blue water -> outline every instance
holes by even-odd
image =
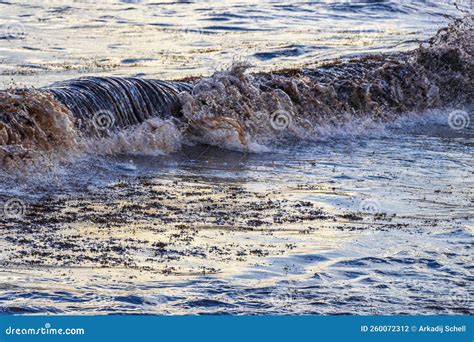
[[[199,145],[182,147],[178,152],[165,155],[139,152],[116,155],[83,154],[54,163],[51,170],[42,166],[19,173],[0,170],[0,200],[3,205],[14,198],[25,206],[17,218],[0,217],[0,312],[11,314],[132,314],[473,314],[473,261],[474,223],[472,215],[474,135],[471,124],[458,131],[448,125],[450,108],[433,113],[416,113],[391,126],[364,128],[354,126],[319,141],[273,146],[265,153],[241,153]],[[237,60],[249,60],[257,70],[318,65],[323,61],[375,52],[394,52],[412,49],[452,19],[468,11],[470,3],[456,7],[450,1],[285,1],[188,1],[184,2],[118,1],[13,1],[0,3],[0,83],[39,86],[55,81],[86,75],[134,75],[167,79],[209,74]]]
[[[245,154],[202,146],[191,147],[167,156],[125,155],[105,158],[86,157],[47,177],[32,174],[21,187],[18,180],[11,179],[2,183],[3,192],[12,191],[27,203],[26,216],[2,229],[1,308],[8,313],[54,313],[247,314],[461,314],[472,313],[473,284],[472,265],[474,230],[472,215],[472,166],[473,137],[471,129],[454,133],[439,113],[431,121],[384,129],[364,138],[333,139],[303,146],[289,146],[260,154]],[[253,201],[264,207],[267,200],[268,195],[285,217],[302,213],[294,203],[309,202],[332,218],[278,223],[262,208],[260,220],[272,222],[251,230],[246,215],[254,210],[245,204]],[[167,210],[159,211],[163,216],[149,216],[142,208],[157,206],[155,194],[159,194],[158,206],[167,206],[166,193],[177,197],[172,206],[178,212],[171,221],[166,219]],[[90,217],[103,212],[102,204],[112,212],[121,208],[121,223],[109,218],[109,224]],[[46,221],[35,224],[33,205],[46,202],[51,211],[37,211]],[[223,191],[230,195],[236,187],[244,192],[217,202],[210,200]],[[80,209],[75,219],[64,213]],[[25,236],[26,222],[30,222],[32,231]],[[357,219],[346,218],[347,213],[357,215]],[[164,246],[156,255],[157,242]],[[146,186],[132,186],[145,180]],[[162,184],[152,193],[153,184]],[[134,206],[122,206],[125,200]],[[99,246],[107,246],[106,255]],[[34,259],[38,266],[29,266]]]
[[[135,75],[167,79],[209,74],[227,67],[234,61],[244,60],[253,63],[258,70],[316,65],[322,61],[367,53],[400,51],[417,47],[420,41],[428,39],[442,26],[471,10],[472,3],[468,1],[451,1],[279,1],[267,0],[256,2],[250,0],[238,1],[66,1],[13,1],[0,3],[0,84],[8,85],[12,80],[16,83],[38,86],[48,84],[53,81],[87,75]]]

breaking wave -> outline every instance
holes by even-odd
[[[472,15],[457,20],[415,51],[403,53],[368,56],[350,60],[336,62],[317,68],[282,70],[269,73],[247,73],[248,63],[236,63],[229,70],[217,72],[211,77],[182,82],[148,80],[137,78],[91,77],[57,83],[49,87],[38,89],[10,89],[0,92],[0,165],[16,164],[17,160],[31,159],[38,155],[76,152],[104,154],[127,153],[168,153],[178,150],[183,143],[202,143],[235,150],[256,152],[266,150],[270,145],[297,140],[319,140],[335,134],[359,135],[369,130],[371,126],[393,121],[411,113],[422,113],[435,108],[470,106],[473,98],[473,34]]]

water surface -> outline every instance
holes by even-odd
[[[24,205],[16,218],[0,216],[0,311],[11,314],[111,314],[115,313],[196,314],[473,314],[473,174],[474,118],[459,131],[448,124],[453,108],[408,115],[393,124],[367,127],[355,124],[316,141],[279,144],[259,153],[241,153],[198,144],[185,145],[179,151],[168,154],[139,151],[110,155],[84,153],[54,164],[52,170],[34,167],[23,172],[0,171],[0,202],[15,200]],[[451,2],[419,1],[306,1],[263,1],[102,1],[12,1],[0,3],[0,82],[6,86],[11,82],[38,87],[56,81],[87,75],[137,76],[170,79],[211,74],[237,60],[251,61],[255,71],[317,65],[323,61],[375,52],[396,52],[412,49],[469,7],[465,4],[458,9]]]

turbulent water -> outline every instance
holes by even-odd
[[[474,229],[471,215],[473,175],[473,25],[468,4],[424,1],[291,2],[251,1],[149,3],[145,1],[45,3],[1,2],[0,75],[7,90],[0,92],[0,200],[2,204],[0,294],[1,310],[10,313],[195,313],[266,314],[281,313],[410,314],[473,313],[472,269]]]

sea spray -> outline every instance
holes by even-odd
[[[12,89],[0,93],[0,159],[3,167],[16,157],[23,160],[30,156],[46,152],[99,153],[168,153],[178,150],[183,142],[197,142],[235,150],[256,152],[267,150],[265,146],[297,140],[318,140],[341,130],[348,130],[349,135],[367,130],[372,126],[396,120],[408,113],[421,113],[438,108],[463,108],[471,105],[473,96],[473,16],[468,16],[454,22],[418,49],[412,52],[369,56],[330,64],[317,68],[284,70],[267,73],[247,73],[248,63],[235,63],[229,70],[216,72],[213,76],[196,80],[190,83],[113,77],[89,77],[57,83],[39,90]]]
[[[24,161],[38,156],[40,151],[63,150],[73,151],[78,146],[79,134],[75,126],[76,118],[63,104],[59,102],[49,93],[35,90],[9,90],[2,92],[0,104],[0,162],[2,166],[16,165],[17,159]]]
[[[181,94],[182,111],[197,139],[206,143],[233,149],[240,140],[242,150],[248,150],[248,144],[264,144],[291,139],[318,140],[332,132],[340,132],[341,128],[366,127],[382,122],[390,122],[408,113],[421,113],[431,109],[451,106],[467,107],[473,99],[473,34],[472,17],[466,17],[441,30],[429,43],[412,52],[389,55],[377,55],[329,65],[316,69],[283,70],[271,73],[246,74],[249,64],[241,63],[233,65],[229,70],[218,72],[208,78],[204,78],[195,83],[192,92]],[[217,128],[221,134],[214,134]]]

